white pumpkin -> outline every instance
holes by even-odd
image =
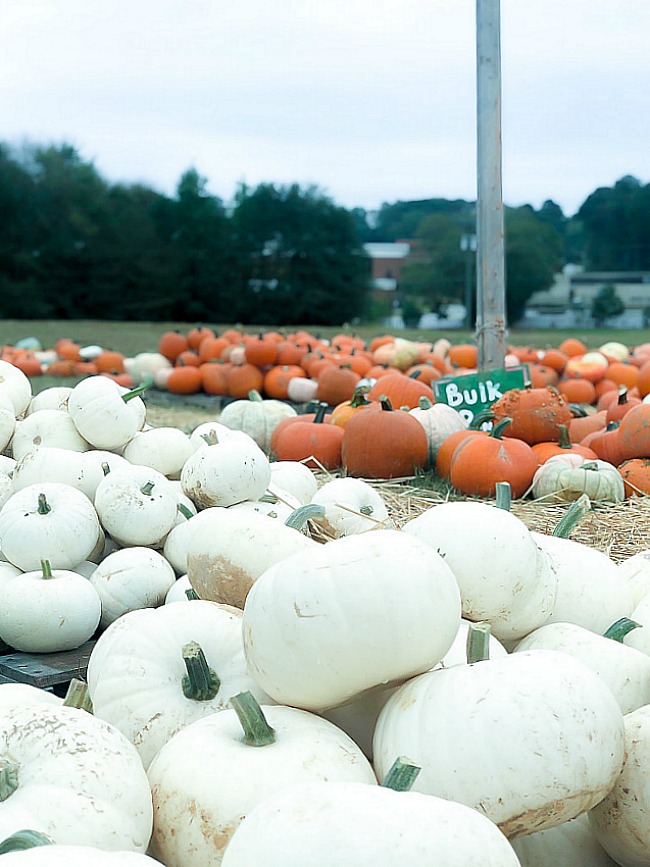
[[[100,525],[96,510],[86,495],[70,485],[52,482],[45,482],[23,488],[12,495],[0,510],[0,548],[7,560],[24,571],[39,569],[42,560],[48,560],[53,569],[70,569],[82,560],[87,559],[96,546],[100,535]]]
[[[0,840],[27,827],[42,832],[60,844],[92,846],[107,850],[146,851],[152,828],[152,806],[149,785],[137,751],[117,729],[85,711],[66,707],[33,703],[0,708],[0,753],[3,775],[9,782],[0,812]]]
[[[164,426],[137,432],[126,445],[122,452],[122,456],[130,463],[152,467],[162,474],[171,479],[178,479],[184,464],[194,450],[188,435],[178,428]]]
[[[79,490],[93,502],[97,487],[104,476],[101,466],[96,462],[88,458],[89,452],[82,452],[51,446],[41,446],[24,455],[17,461],[12,474],[14,490],[19,490],[27,486],[47,481],[67,484]]]
[[[519,859],[521,867],[547,867],[554,864],[563,867],[618,867],[598,842],[594,834],[587,813],[552,828],[517,838],[511,841],[512,846]]]
[[[275,461],[270,463],[271,475],[269,486],[269,491],[274,494],[278,489],[291,493],[304,505],[308,504],[318,488],[318,483],[312,470],[304,464],[296,461]]]
[[[33,396],[26,411],[26,416],[42,409],[53,409],[61,411],[67,411],[67,404],[68,398],[72,390],[72,386],[52,386],[41,391]]]
[[[214,420],[201,423],[190,433],[190,441],[195,449],[204,448],[209,445],[219,443],[226,439],[234,439],[247,442],[251,439],[249,435],[242,431],[234,430],[230,428],[218,421]]]
[[[92,637],[99,623],[101,612],[101,602],[97,593],[84,576],[70,570],[52,569],[47,561],[43,561],[41,569],[2,579],[2,593],[3,603],[0,607],[0,638],[16,650],[31,653],[48,653],[75,649]]]
[[[265,725],[244,734],[235,710],[227,709],[204,718],[186,727],[167,742],[156,755],[148,770],[154,805],[155,820],[150,852],[168,867],[203,867],[210,863],[218,864],[237,826],[250,811],[272,793],[314,780],[354,781],[368,785],[377,784],[372,768],[357,745],[344,733],[324,719],[294,708],[266,705],[262,709],[271,733]],[[261,730],[260,746],[256,746],[255,735]],[[202,817],[200,822],[193,820],[193,814]]]
[[[91,574],[89,581],[101,600],[101,624],[102,630],[127,612],[142,608],[154,608],[163,604],[167,593],[175,582],[176,576],[172,567],[163,555],[148,547],[132,546],[115,551],[104,558]]]
[[[380,493],[369,483],[361,479],[346,477],[325,482],[313,496],[310,502],[325,507],[325,515],[319,521],[335,538],[382,528],[393,528],[386,505]]]
[[[146,768],[161,747],[176,733],[194,721],[223,710],[233,694],[250,689],[260,702],[269,702],[268,696],[255,683],[247,671],[241,635],[241,611],[209,602],[195,601],[188,604],[170,603],[158,609],[144,609],[125,614],[101,634],[90,656],[87,675],[94,714],[116,726],[136,747]]]
[[[157,352],[141,352],[132,357],[125,358],[124,363],[125,368],[132,378],[134,385],[138,385],[153,377],[160,370],[171,370],[173,366],[169,359]]]
[[[189,601],[188,592],[194,593],[188,578],[187,574],[179,576],[171,587],[166,595],[164,604],[171,604],[172,602],[183,601]]]
[[[42,409],[34,412],[24,418],[17,421],[15,431],[11,441],[11,454],[14,459],[18,460],[29,452],[40,446],[50,446],[82,452],[87,451],[90,447],[89,443],[81,436],[67,412],[62,410],[50,409]]]
[[[318,381],[315,379],[297,376],[290,379],[287,386],[287,395],[288,399],[296,403],[308,403],[312,400],[316,399],[318,388]]]
[[[375,771],[382,780],[396,756],[405,755],[422,770],[415,781],[414,790],[466,804],[485,814],[510,838],[556,825],[575,817],[598,803],[610,790],[622,768],[624,749],[623,714],[607,685],[583,663],[563,652],[539,650],[511,654],[502,658],[427,672],[401,686],[388,701],[379,716],[373,742]]]
[[[121,545],[160,547],[176,521],[178,501],[175,492],[167,478],[156,470],[145,466],[131,465],[128,470],[120,470],[108,473],[98,485],[95,496],[95,508],[105,531]]]
[[[635,606],[640,602],[643,597],[650,593],[650,549],[645,549],[625,559],[618,564],[618,569],[620,573],[624,575],[632,590],[633,602]]]
[[[265,494],[270,480],[270,466],[267,456],[252,439],[248,442],[230,437],[212,445],[197,449],[187,460],[182,469],[180,478],[183,491],[195,504],[199,510],[211,506],[229,506],[245,500],[254,500]]]
[[[640,628],[634,629],[625,636],[624,643],[631,648],[638,650],[650,657],[650,593],[648,593],[634,606],[629,616],[631,620],[639,624]]]
[[[145,854],[126,851],[106,851],[97,847],[58,845],[51,845],[3,854],[3,867],[90,867],[155,867],[160,863]]]
[[[515,652],[539,649],[554,650],[566,653],[578,659],[594,671],[608,686],[618,702],[624,715],[650,702],[650,657],[618,640],[597,634],[579,625],[563,622],[555,622],[543,626],[535,630],[516,645]]]
[[[223,867],[249,867],[257,862],[260,851],[264,852],[265,867],[286,867],[288,845],[293,863],[304,865],[344,865],[348,867],[394,867],[399,864],[421,867],[440,864],[446,867],[464,867],[475,862],[496,867],[519,867],[519,862],[509,842],[493,823],[476,811],[457,803],[414,792],[395,791],[384,786],[370,786],[358,783],[328,781],[309,783],[270,796],[255,807],[242,821],[233,835],[223,858]]]
[[[16,424],[16,418],[12,401],[8,395],[0,390],[0,451],[4,451],[8,446],[15,432]]]
[[[408,411],[423,427],[427,437],[428,449],[428,466],[435,466],[436,459],[440,446],[448,436],[457,431],[467,429],[468,423],[458,411],[445,404],[433,404],[427,398],[421,397],[418,406]]]
[[[650,827],[648,823],[648,815],[650,811],[650,776],[647,771],[650,766],[650,706],[646,705],[625,716],[625,758],[621,772],[606,795],[589,813],[589,819],[596,838],[617,864],[623,867],[637,867],[648,863],[648,853],[650,849]]]
[[[116,450],[123,446],[143,427],[146,417],[146,408],[136,389],[130,391],[109,378],[97,375],[81,380],[73,389],[68,399],[68,412],[81,436],[97,449]]]
[[[245,651],[251,673],[276,701],[316,711],[346,703],[370,688],[404,680],[437,664],[451,646],[460,624],[460,594],[453,573],[443,559],[419,540],[394,530],[378,530],[370,533],[345,537],[290,556],[267,569],[252,585],[245,602],[243,623]]]
[[[252,511],[210,507],[190,520],[179,541],[185,548],[185,556],[174,560],[181,566],[184,562],[190,582],[200,598],[231,605],[242,608],[252,585],[263,572],[274,564],[297,552],[317,552],[319,545],[299,531],[283,524],[272,518]]]
[[[32,386],[29,377],[20,369],[6,360],[0,360],[0,394],[6,395],[10,400],[13,406],[15,419],[24,414],[27,409],[32,398]]]
[[[631,617],[633,606],[632,592],[628,582],[611,559],[604,553],[574,540],[532,532],[535,541],[546,553],[550,560],[557,579],[557,592],[546,622],[567,622],[579,625],[602,635],[620,617]]]
[[[443,557],[455,576],[461,591],[463,616],[471,621],[489,621],[494,635],[501,640],[518,639],[545,622],[552,610],[556,592],[557,580],[549,559],[540,548],[524,523],[512,513],[486,503],[456,501],[434,506],[404,524],[403,532],[418,538]]]
[[[220,422],[231,429],[245,432],[255,441],[265,454],[269,454],[271,436],[275,428],[283,419],[297,416],[296,410],[288,404],[278,400],[268,399],[263,399],[259,392],[252,390],[249,394],[247,400],[236,400],[224,406],[219,417]]]
[[[606,461],[589,459],[577,454],[554,455],[542,464],[535,473],[532,484],[532,494],[537,499],[544,499],[551,502],[577,500],[582,494],[586,494],[590,500],[609,502],[622,502],[625,498],[624,484],[621,476],[616,467]]]
[[[0,709],[13,706],[19,704],[44,704],[61,705],[63,700],[52,692],[42,688],[23,683],[0,683]]]

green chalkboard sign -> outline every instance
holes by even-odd
[[[456,410],[470,423],[475,415],[485,410],[508,390],[514,388],[522,388],[531,379],[527,364],[518,366],[467,374],[455,377],[444,377],[432,383],[436,402],[447,404]]]

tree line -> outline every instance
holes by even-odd
[[[475,232],[475,203],[462,200],[428,199],[423,201],[384,203],[377,213],[340,207],[318,188],[267,183],[252,187],[241,184],[229,204],[208,192],[206,179],[192,167],[182,174],[172,197],[140,184],[110,183],[70,145],[11,147],[0,143],[0,314],[5,318],[95,319],[296,324],[334,324],[384,315],[388,301],[370,290],[370,264],[362,246],[366,241],[412,239],[415,256],[402,275],[399,296],[414,315],[463,300],[467,262],[460,248],[461,235]],[[505,210],[508,319],[516,323],[532,293],[550,285],[554,274],[565,262],[577,262],[592,270],[650,270],[650,186],[625,176],[612,187],[595,190],[571,218],[551,199],[537,210],[528,205]]]

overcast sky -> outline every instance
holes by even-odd
[[[110,181],[142,182],[171,195],[182,172],[192,166],[209,179],[208,190],[228,202],[240,183],[315,184],[342,206],[375,209],[385,202],[436,197],[476,199],[475,0],[0,0],[0,141],[72,144]],[[506,204],[538,206],[551,197],[571,216],[597,186],[609,186],[626,173],[650,183],[650,0],[501,0],[503,189]]]

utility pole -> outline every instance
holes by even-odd
[[[504,220],[502,193],[501,147],[501,69],[500,46],[500,0],[476,0],[477,68],[477,331],[479,370],[503,367],[506,351]]]

